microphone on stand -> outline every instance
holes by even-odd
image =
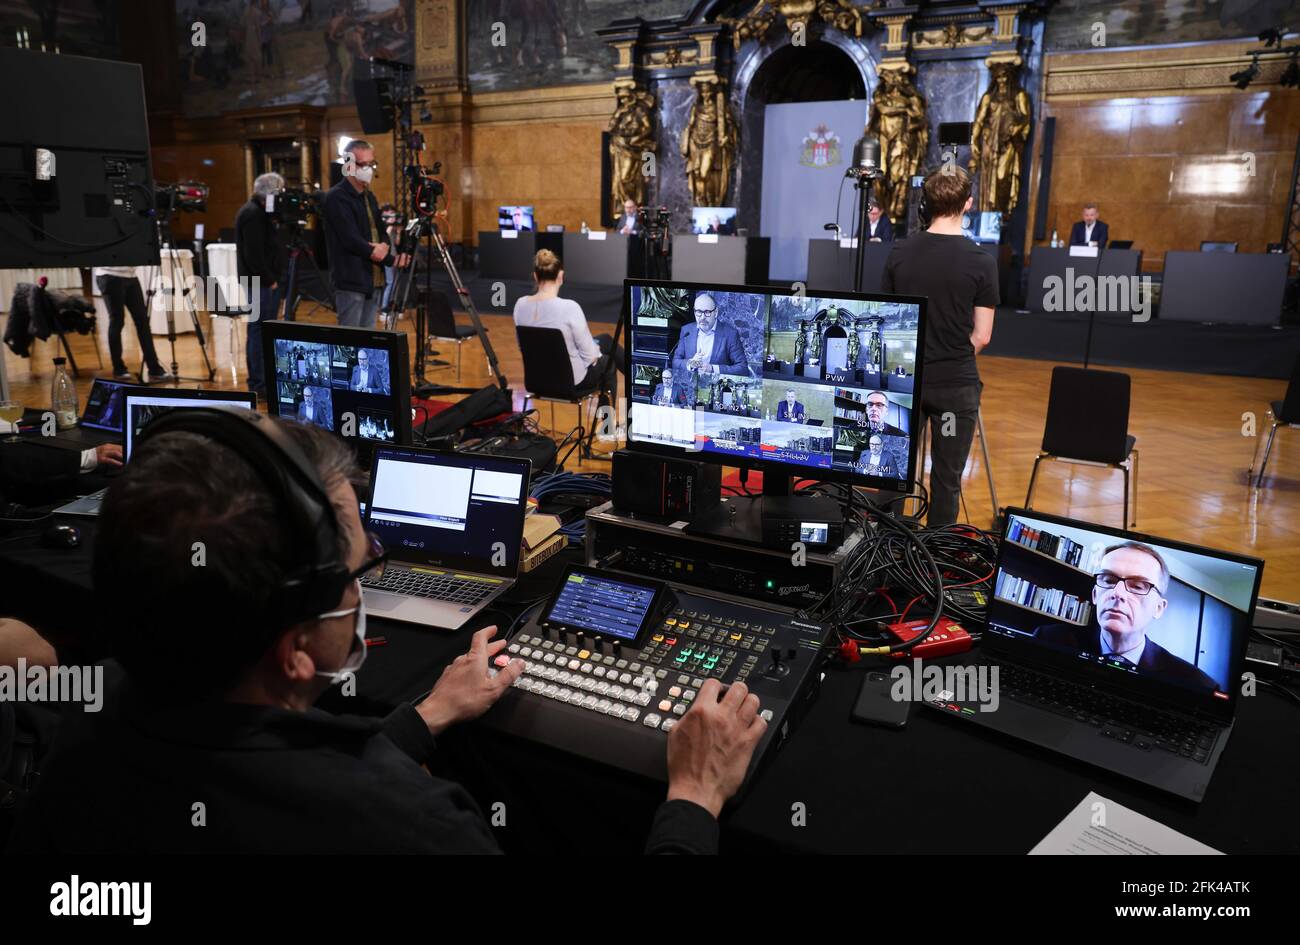
[[[852,164],[846,172],[846,177],[873,180],[880,177],[880,147],[878,138],[868,134],[860,138],[854,145]]]

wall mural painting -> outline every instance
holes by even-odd
[[[472,0],[468,8],[467,43],[470,86],[477,91],[508,90],[575,83],[612,81],[614,74],[615,53],[594,31],[618,19],[637,17],[650,20],[681,15],[691,8],[691,0]]]
[[[352,79],[359,63],[371,57],[409,61],[413,58],[414,0],[177,0],[177,26],[185,112],[190,115],[210,115],[236,109],[286,104],[333,105],[353,102]],[[195,46],[195,23],[205,24],[206,45]]]

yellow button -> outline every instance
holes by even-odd
[[[739,632],[730,634],[730,639],[734,641],[740,640],[742,635]]]
[[[660,633],[656,633],[658,634],[653,635],[653,641],[657,643],[664,641],[664,635]]]
[[[683,630],[689,629],[691,623],[684,621],[678,624],[679,628]]]
[[[674,618],[668,618],[665,623],[670,626],[676,626],[678,621]]]
[[[577,655],[579,659],[584,660],[588,659],[591,655],[589,651],[584,649],[579,651]]]

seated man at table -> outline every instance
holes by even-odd
[[[1072,227],[1069,246],[1087,246],[1094,245],[1100,250],[1105,249],[1108,239],[1108,227],[1105,222],[1099,220],[1097,205],[1091,201],[1084,205],[1082,212],[1082,220],[1075,222]]]
[[[475,633],[467,652],[446,667],[423,702],[398,706],[386,719],[333,715],[312,706],[332,683],[351,685],[365,660],[366,616],[359,578],[382,560],[382,550],[362,526],[352,485],[352,456],[342,441],[312,427],[250,414],[241,421],[267,425],[320,483],[284,473],[304,491],[328,497],[323,552],[334,551],[344,590],[333,599],[290,593],[306,574],[326,568],[286,506],[284,488],[272,488],[274,470],[256,468],[238,451],[205,436],[176,430],[146,434],[104,502],[94,554],[94,582],[117,661],[98,713],[73,713],[66,719],[33,801],[20,818],[11,846],[26,851],[289,852],[498,852],[494,833],[465,789],[422,769],[438,752],[437,737],[450,726],[482,715],[519,678],[523,664],[516,659],[488,672],[507,644],[491,626]],[[651,852],[715,852],[720,806],[737,790],[765,727],[756,697],[736,683],[724,695],[711,679],[667,739],[668,791],[654,818],[646,848]],[[204,566],[194,566],[196,535],[205,549]]]

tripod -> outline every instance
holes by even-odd
[[[169,297],[166,309],[167,333],[171,356],[170,369],[172,386],[177,386],[181,380],[206,381],[211,382],[215,377],[216,371],[208,355],[205,337],[195,307],[189,283],[185,280],[183,267],[178,252],[170,238],[170,211],[165,211],[154,217],[156,235],[160,248],[160,253],[164,252],[168,263],[170,286],[169,295],[174,297],[178,280],[183,284],[181,293],[185,308],[189,315],[207,372],[206,377],[181,378],[176,353],[177,332],[173,299]],[[164,258],[161,254],[159,264],[150,279],[145,301],[146,319],[152,314],[152,302],[162,283],[162,262]],[[140,379],[144,381],[146,365],[141,357]]]
[[[455,265],[443,236],[431,216],[418,215],[409,221],[404,231],[399,253],[411,256],[411,264],[399,273],[387,309],[384,313],[386,327],[391,329],[396,323],[397,315],[406,309],[417,272],[417,258],[414,251],[422,236],[429,247],[436,247],[439,257],[451,280],[457,295],[469,316],[484,350],[494,382],[504,391],[508,391],[508,383],[501,371],[498,360],[469,291],[465,286]],[[424,380],[427,323],[424,306],[418,306],[416,317],[417,351],[416,358],[416,376],[420,379],[422,392],[465,392],[454,388],[430,388]],[[431,279],[432,261],[426,263],[426,271]],[[431,287],[431,282],[426,278],[426,286]]]
[[[869,213],[872,190],[876,174],[871,172],[864,172],[859,169],[851,169],[851,174],[855,170],[860,171],[855,176],[855,188],[857,192],[857,205],[855,209],[855,255],[853,288],[854,292],[862,292],[865,273],[865,249],[867,240],[864,234],[870,234]]]
[[[330,284],[320,269],[303,238],[301,225],[291,224],[290,230],[291,234],[288,241],[289,257],[284,297],[284,307],[283,320],[294,321],[297,306],[303,296],[299,289],[299,263],[304,257],[310,271],[314,273],[322,285],[328,288]],[[334,307],[316,298],[312,300],[329,308]]]

